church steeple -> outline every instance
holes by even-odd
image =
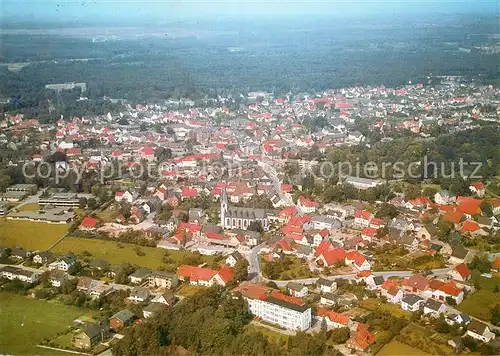
[[[225,216],[228,210],[228,204],[227,193],[225,188],[223,188],[221,199],[220,214],[221,223],[220,224],[222,228],[225,228],[226,227],[225,220]]]

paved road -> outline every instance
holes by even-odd
[[[14,207],[17,209],[18,209],[27,204],[32,203],[38,203],[39,198],[43,191],[41,190],[39,190],[36,195],[31,195],[27,197],[19,204]]]
[[[259,253],[261,249],[265,246],[266,246],[266,242],[264,242],[259,245],[253,248],[247,258],[249,262],[249,266],[248,270],[250,279],[253,280],[257,278],[261,275]]]
[[[276,191],[280,198],[286,205],[291,206],[295,206],[298,213],[302,214],[302,210],[298,205],[294,204],[293,200],[287,195],[283,193],[279,179],[277,178],[275,169],[267,163],[263,161],[258,161],[259,166],[261,167],[266,174],[271,180]]]
[[[412,275],[415,271],[380,271],[378,272],[373,272],[373,276],[382,276],[386,279],[390,277],[407,277]],[[286,280],[271,280],[274,282],[280,287],[286,286],[287,283],[291,282],[295,282],[307,285],[310,284],[314,284],[318,278],[313,278],[300,279]],[[323,276],[321,277],[329,280],[342,279],[352,279],[356,277],[358,273],[351,273],[353,274],[348,274],[329,276]],[[450,270],[450,268],[440,269],[432,270],[434,275],[442,275],[448,273]],[[264,280],[269,281],[269,280],[263,277]]]

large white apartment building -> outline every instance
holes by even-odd
[[[312,316],[310,307],[306,305],[302,299],[286,295],[276,290],[268,288],[264,286],[248,282],[244,282],[234,289],[234,292],[240,293],[248,302],[250,312],[264,321],[275,324],[287,329],[297,331],[304,331],[311,327],[311,320]]]

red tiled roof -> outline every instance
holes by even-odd
[[[422,291],[426,289],[426,288],[429,284],[429,280],[425,277],[417,274],[418,275],[413,275],[403,280],[403,285],[413,288],[417,288],[417,289]]]
[[[478,190],[481,190],[485,188],[485,185],[483,183],[479,182],[472,182],[471,185],[472,186]]]
[[[181,193],[183,197],[189,197],[193,198],[198,196],[198,193],[196,189],[188,187],[183,187]]]
[[[439,290],[449,295],[455,296],[455,297],[459,295],[462,290],[456,286],[456,285],[453,281],[449,281],[451,282],[446,283],[441,286]]]
[[[233,273],[229,266],[223,266],[220,270],[218,274],[220,277],[224,282],[225,283],[227,283],[233,279]]]
[[[462,212],[457,212],[459,211],[453,212],[449,211],[451,212],[447,212],[443,217],[444,220],[447,221],[457,224],[462,220],[463,214]]]
[[[475,222],[471,220],[467,220],[462,224],[461,231],[464,232],[472,232],[476,231],[480,229],[480,226]]]
[[[361,218],[365,220],[370,220],[372,217],[372,213],[366,210],[357,210],[355,214],[355,218]]]
[[[82,226],[86,228],[92,228],[96,226],[98,222],[98,220],[94,218],[88,216],[84,218],[81,223],[80,226]]]
[[[210,269],[206,268],[202,268],[194,266],[185,265],[181,265],[177,271],[177,276],[183,278],[188,278],[192,281],[208,281],[214,277],[217,273],[217,271]]]
[[[362,231],[362,235],[371,236],[369,237],[374,237],[377,231],[377,229],[369,227],[365,227]]]
[[[329,320],[333,322],[347,326],[350,320],[349,316],[339,313],[337,313],[331,310],[321,307],[320,308],[319,306],[317,315],[323,317],[328,317]]]
[[[466,278],[470,276],[471,274],[471,272],[468,267],[465,263],[463,263],[458,265],[453,269],[455,270],[463,277],[461,278]]]
[[[333,247],[331,243],[329,241],[323,240],[316,248],[315,252],[315,256],[319,256],[321,255],[326,251]]]
[[[333,265],[338,262],[345,261],[346,253],[345,249],[341,248],[337,248],[337,249],[328,250],[323,252],[322,254],[325,260],[328,265],[329,266]]]

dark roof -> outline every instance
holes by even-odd
[[[144,278],[151,274],[152,270],[147,268],[140,268],[130,275],[131,277],[140,278]]]
[[[337,299],[334,294],[330,293],[326,293],[322,295],[322,298],[324,298],[328,300],[335,301]]]
[[[432,235],[436,235],[437,233],[437,229],[435,225],[431,224],[427,224],[423,227]]]
[[[424,300],[423,298],[417,295],[413,294],[408,294],[401,300],[404,302],[410,305],[413,305],[418,302]]]
[[[270,303],[289,309],[299,312],[303,312],[310,308],[310,307],[304,304],[300,305],[294,304],[281,299],[278,299],[271,296],[267,296],[265,300]]]
[[[161,311],[165,309],[165,304],[159,303],[151,303],[142,310],[144,311],[154,313],[160,312]]]
[[[104,330],[108,329],[108,327],[106,326],[96,324],[92,323],[90,323],[84,328],[83,333],[85,333],[91,339],[101,334]]]
[[[487,327],[487,325],[483,323],[476,320],[472,320],[468,326],[467,328],[468,330],[480,335],[483,335]]]
[[[288,282],[286,286],[287,289],[291,289],[296,291],[300,291],[305,287],[302,284],[294,282]]]
[[[461,244],[455,247],[452,252],[452,257],[458,258],[464,260],[467,255],[469,251],[470,250],[465,249]]]
[[[429,298],[425,304],[424,303],[424,307],[426,307],[432,310],[437,311],[440,309],[443,304],[437,301],[430,298]]]
[[[316,283],[318,285],[322,285],[330,287],[334,282],[334,281],[323,278],[319,278]]]
[[[384,282],[385,281],[383,276],[377,276],[373,278],[375,285],[382,285]]]
[[[126,309],[125,309],[123,310],[122,310],[113,315],[110,319],[112,319],[116,318],[122,321],[122,322],[126,322],[133,319],[135,316],[130,310]]]

